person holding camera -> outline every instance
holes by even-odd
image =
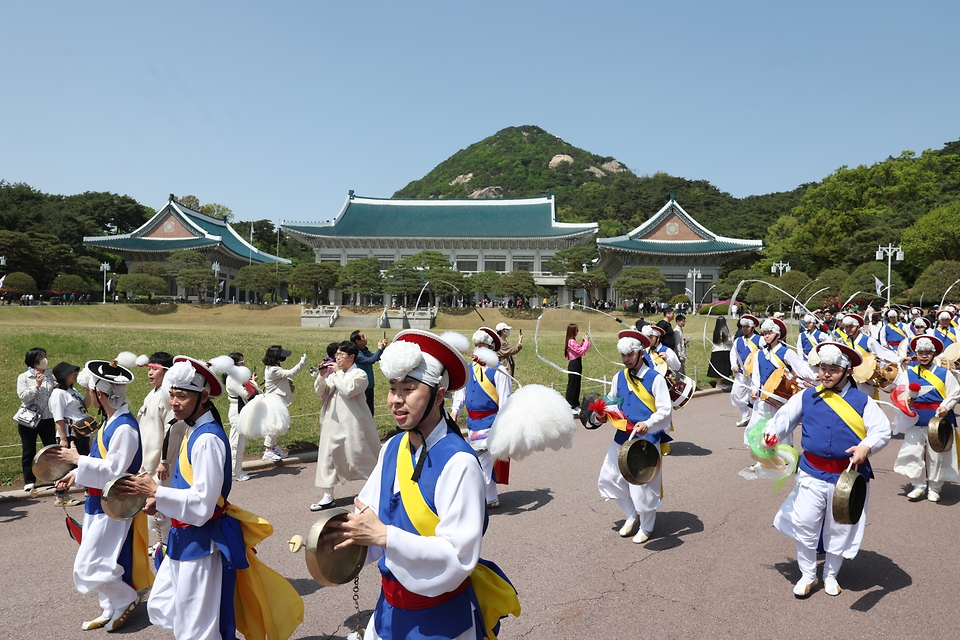
[[[47,354],[43,348],[35,347],[26,352],[24,360],[27,370],[18,376],[17,385],[17,393],[22,405],[17,414],[18,431],[21,439],[21,458],[24,481],[24,491],[31,492],[35,487],[36,479],[32,470],[33,460],[36,454],[36,441],[38,436],[45,447],[56,443],[56,427],[49,405],[50,396],[56,386],[55,378],[47,369]],[[25,424],[29,418],[33,426]]]

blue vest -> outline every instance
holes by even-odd
[[[465,406],[468,411],[482,412],[493,411],[490,415],[477,419],[467,417],[467,426],[470,431],[482,431],[490,428],[496,418],[496,413],[499,409],[499,405],[490,397],[477,380],[475,367],[470,366],[470,377],[465,390]],[[496,368],[484,368],[481,373],[490,383],[495,386],[495,380]]]
[[[825,336],[824,332],[814,328],[813,334],[817,342],[815,343],[811,340],[806,331],[802,332],[800,335],[800,342],[803,353],[804,356],[808,356],[813,347],[822,342]]]
[[[938,324],[934,331],[934,336],[941,340],[943,344],[944,349],[949,346],[955,342],[955,334],[952,328],[946,333],[944,333]]]
[[[917,370],[918,365],[907,368],[909,383],[917,383],[923,386],[928,386],[933,387],[927,392],[914,398],[914,403],[941,403],[944,399],[936,388],[920,376]],[[936,412],[936,409],[917,409],[915,406],[914,409],[918,415],[917,425],[927,425]],[[945,369],[938,366],[934,366],[929,370],[944,383],[947,375],[952,375]],[[956,426],[956,417],[952,408],[945,416],[949,423]]]
[[[893,325],[890,323],[886,323],[884,327],[885,336],[887,344],[894,349],[898,346],[900,342],[906,339],[904,333],[897,332],[897,329],[903,330],[899,325]]]
[[[736,341],[735,346],[741,365],[745,361],[751,352],[751,350],[747,343],[748,340],[758,346],[760,345],[759,336],[753,334],[749,339],[741,335]]]
[[[778,368],[766,353],[762,356],[758,356],[756,364],[759,368],[760,380],[761,385],[765,384],[774,370]],[[786,363],[784,359],[787,349],[782,343],[778,348],[774,350],[775,355],[786,365],[788,370],[792,369]]]
[[[815,389],[809,388],[802,391],[802,430],[801,445],[803,449],[823,458],[834,460],[846,460],[851,457],[845,450],[860,444],[860,439],[827,404],[821,396],[814,397]],[[804,456],[800,458],[799,467],[813,477],[835,484],[841,474],[827,472],[817,469]],[[862,417],[869,397],[857,388],[849,388],[843,398]],[[872,476],[872,470],[868,460],[857,469],[868,481]]]
[[[483,626],[478,616],[472,614],[471,605],[475,603],[475,594],[469,586],[466,590],[443,603],[426,609],[412,610],[395,608],[389,604],[381,592],[374,613],[376,628],[382,638],[418,640],[453,638],[465,632],[476,621],[480,639],[483,634]],[[382,467],[381,485],[378,517],[383,524],[396,527],[413,534],[419,535],[405,510],[400,492],[393,493],[398,455],[415,455],[409,450],[399,451],[402,434],[393,437],[386,445]],[[436,428],[447,428],[447,433],[425,453],[426,457],[418,484],[427,505],[436,513],[435,495],[437,483],[446,464],[456,453],[465,452],[475,457],[475,453],[463,439],[442,423]],[[378,562],[378,567],[382,575],[389,580],[397,580],[387,567],[384,554]],[[487,516],[484,520],[484,532],[487,525]]]
[[[618,372],[617,384],[618,392],[623,401],[620,407],[625,417],[634,424],[648,420],[654,414],[639,397],[631,391],[626,379],[626,368]],[[648,367],[640,378],[640,384],[653,395],[653,382],[659,374],[653,369]],[[673,440],[663,429],[653,433],[649,432],[642,437],[655,444],[661,442],[668,442]],[[615,433],[614,441],[618,444],[623,444],[629,437],[629,433],[618,429]]]
[[[136,453],[125,472],[133,474],[138,473],[142,465],[142,450],[138,423],[132,414],[126,412],[113,420],[103,427],[103,439],[105,448],[109,451],[109,444],[117,428],[122,425],[131,425],[137,433],[138,444]],[[93,496],[88,494],[85,503],[85,512],[92,515],[104,513],[101,502],[101,495]],[[97,440],[98,434],[95,433],[91,448],[90,457],[102,460]]]

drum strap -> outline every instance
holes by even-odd
[[[650,411],[655,413],[657,410],[655,399],[651,392],[643,385],[641,379],[634,376],[629,369],[624,369],[624,378],[627,382],[629,388],[644,404]]]
[[[483,367],[477,363],[472,363],[473,371],[476,381],[486,394],[495,402],[499,405],[499,396],[495,384],[485,375]]]
[[[776,367],[785,369],[792,372],[792,368],[785,364],[785,363],[777,354],[773,349],[768,350],[769,357]]]
[[[826,390],[822,384],[817,387],[816,392],[826,403],[841,419],[845,424],[849,428],[862,440],[866,438],[866,427],[862,416],[839,394],[831,390]]]
[[[919,365],[915,365],[912,369],[913,372],[920,377],[934,386],[942,398],[946,398],[947,397],[944,380],[942,380],[931,371],[928,369]]]

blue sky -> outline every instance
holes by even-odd
[[[659,172],[708,181],[737,197],[785,190],[822,178],[843,165],[870,164],[907,149],[919,152],[960,138],[960,37],[960,2],[936,1],[917,3],[893,2],[383,2],[1,2],[0,180],[26,183],[48,193],[117,192],[159,209],[170,192],[230,206],[238,219],[321,221],[334,217],[350,189],[363,196],[388,197],[459,150],[508,126],[535,124],[587,151],[616,158],[641,175]]]

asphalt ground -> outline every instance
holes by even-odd
[[[595,487],[600,465],[612,438],[611,430],[578,431],[572,450],[542,453],[512,464],[510,486],[501,487],[501,507],[492,513],[482,554],[502,567],[518,589],[523,609],[521,617],[504,619],[500,638],[786,638],[795,636],[853,638],[943,638],[955,636],[958,567],[956,530],[960,486],[947,484],[940,504],[907,501],[904,479],[891,471],[902,438],[897,437],[876,457],[864,543],[857,558],[845,561],[838,578],[843,591],[838,597],[826,596],[821,587],[807,600],[795,600],[791,587],[799,577],[792,540],[779,534],[770,524],[792,481],[775,497],[769,480],[746,481],[736,474],[750,462],[727,394],[697,397],[675,416],[673,453],[664,459],[665,496],[652,540],[642,546],[617,536],[624,519],[614,503],[601,500]],[[0,572],[3,588],[0,598],[0,638],[93,638],[104,631],[81,632],[81,621],[99,615],[95,594],[82,596],[73,588],[72,567],[77,545],[66,534],[63,511],[48,497],[0,503]],[[291,554],[286,543],[293,534],[306,534],[314,518],[307,507],[319,497],[313,487],[314,465],[297,463],[256,471],[249,482],[234,485],[231,501],[272,521],[276,533],[257,548],[261,559],[290,579],[304,598],[306,614],[295,638],[343,638],[356,624],[351,585],[323,589],[308,576],[303,553]],[[360,575],[359,603],[363,622],[369,617],[380,589],[377,568],[368,565]],[[150,625],[143,604],[120,633],[147,639],[173,637]],[[338,503],[348,505],[361,486],[358,481],[340,489]],[[69,510],[79,520],[81,506]]]

